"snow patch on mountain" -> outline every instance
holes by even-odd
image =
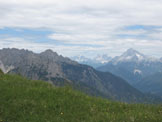
[[[136,53],[135,55],[138,59],[139,60],[143,60],[144,58],[144,56],[139,55],[141,54]]]
[[[86,62],[90,60],[92,60],[83,56],[79,55],[80,56],[75,56],[70,58],[78,62]]]
[[[6,74],[7,73],[13,69],[14,69],[14,66],[3,66],[5,65],[1,62],[3,61],[0,61],[0,68],[3,72],[4,73]]]
[[[76,61],[81,63],[86,62],[91,62],[95,63],[93,62],[98,63],[104,64],[109,62],[112,58],[105,54],[103,55],[97,55],[96,57],[92,58],[88,58],[84,56],[80,56],[82,55],[72,57],[70,58]]]
[[[94,60],[103,64],[106,63],[108,63],[112,58],[105,54],[103,55],[98,55],[92,60]]]
[[[138,69],[135,69],[134,72],[134,74],[142,74],[142,71]]]

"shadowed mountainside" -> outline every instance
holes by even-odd
[[[140,102],[151,101],[155,98],[149,98],[128,84],[127,82],[120,78],[110,73],[104,73],[96,70],[89,66],[85,65],[78,64],[77,62],[73,61],[68,58],[65,58],[59,55],[51,50],[46,50],[46,51],[39,54],[37,54],[27,50],[9,49],[2,49],[4,50],[0,50],[0,59],[3,63],[3,65],[7,67],[11,66],[15,68],[9,72],[12,73],[21,74],[21,75],[29,78],[35,80],[43,80],[51,82],[55,84],[55,85],[62,86],[66,84],[69,84],[73,86],[77,89],[80,89],[85,92],[96,96],[100,96],[117,100],[129,102]],[[60,79],[59,81],[57,80]]]

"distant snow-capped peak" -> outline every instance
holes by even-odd
[[[114,58],[112,61],[114,64],[121,62],[144,62],[142,61],[147,62],[153,62],[160,61],[158,59],[151,57],[146,56],[143,54],[131,48],[129,49],[120,56]]]
[[[80,55],[79,56],[75,56],[70,58],[78,62],[85,62],[90,60],[90,59],[84,56]]]
[[[108,63],[112,58],[109,56],[105,54],[103,55],[98,55],[93,59],[103,64],[106,63]]]
[[[130,61],[128,60],[133,61],[138,61],[136,60],[140,61],[145,59],[146,57],[146,56],[131,48],[132,49],[129,49],[125,52],[119,57],[119,61],[124,61],[122,60]]]
[[[81,55],[72,57],[70,58],[78,62],[94,62],[103,64],[109,62],[112,58],[105,54],[103,55],[97,55],[96,57],[92,58],[88,58],[84,56]]]
[[[97,57],[92,58],[88,58],[84,56],[81,55],[72,57],[71,59],[72,59],[80,63],[90,62],[93,63],[98,63],[102,64],[109,63],[109,62],[114,64],[115,65],[119,63],[126,62],[131,62],[140,63],[142,62],[148,64],[148,65],[153,62],[162,62],[162,58],[160,59],[159,59],[152,57],[147,56],[137,51],[132,48],[129,49],[122,54],[121,56],[117,56],[113,58],[109,56],[107,54],[99,55],[95,56]]]

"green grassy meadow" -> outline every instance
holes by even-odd
[[[162,105],[137,104],[130,104],[110,101],[105,99],[92,97],[84,94],[78,91],[76,91],[69,87],[56,87],[49,83],[41,81],[32,81],[17,75],[5,75],[1,74],[0,77],[0,122],[162,122]]]

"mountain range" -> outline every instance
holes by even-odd
[[[70,58],[73,60],[79,62],[79,63],[88,65],[93,67],[96,68],[105,64],[109,62],[109,61],[113,58],[105,54],[101,55],[97,55],[96,57],[92,58],[88,58],[84,56],[78,55],[80,56],[74,56]]]
[[[51,51],[53,50],[47,50],[41,53],[33,53],[32,51],[24,50],[19,50],[14,48],[12,49],[4,49],[0,50],[1,69],[3,66],[3,70],[8,68],[7,73],[15,74],[16,73],[34,80],[44,80],[48,82],[50,82],[57,86],[70,85],[77,89],[89,94],[106,98],[127,102],[138,102],[155,101],[156,98],[148,96],[139,91],[135,88],[130,85],[123,79],[108,72],[104,72],[98,71],[91,67],[87,65],[80,64],[67,58],[57,54],[58,53]]]
[[[162,72],[162,61],[159,59],[150,57],[143,54],[133,49],[129,49],[120,56],[114,57],[113,59],[103,66],[97,68],[99,71],[110,72],[118,76],[119,76],[127,81],[128,83],[142,91],[144,87],[141,86],[147,86],[146,81],[146,79],[152,78],[150,76],[151,76],[159,72]],[[156,83],[156,80],[154,83],[153,79],[149,82],[153,81],[152,82],[152,84]],[[147,92],[152,92],[151,89],[149,87],[150,91]],[[159,78],[160,80],[160,77],[154,79],[155,80]],[[150,87],[152,87],[151,85]],[[146,78],[147,77],[149,78]],[[141,87],[138,87],[139,86]],[[162,87],[161,88],[162,90]],[[161,95],[162,97],[162,94]]]

